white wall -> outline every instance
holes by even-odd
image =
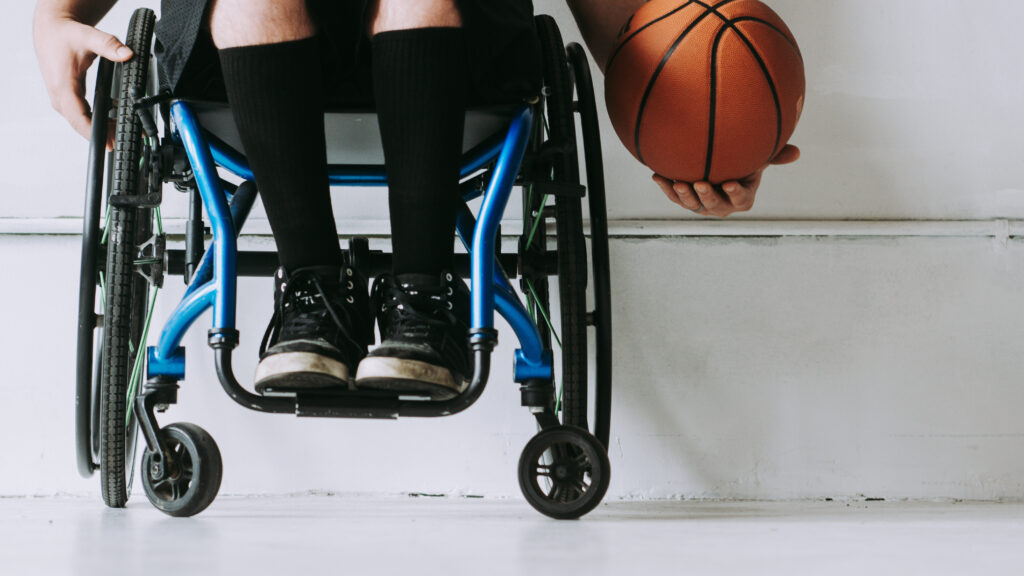
[[[806,58],[809,91],[804,118],[793,140],[805,151],[800,164],[770,170],[753,213],[722,223],[705,224],[669,205],[604,124],[610,193],[617,346],[612,495],[775,498],[867,495],[891,498],[1024,498],[1024,428],[1020,422],[1024,311],[1019,304],[1024,274],[1022,158],[1024,72],[1018,66],[1024,43],[1014,27],[1024,8],[1009,0],[924,2],[774,0],[771,4],[793,28]],[[1,289],[7,326],[0,333],[5,369],[0,385],[0,432],[5,441],[0,494],[97,491],[96,482],[78,480],[74,470],[72,421],[78,237],[46,233],[74,230],[80,209],[86,145],[49,110],[30,49],[28,2],[15,4],[2,24],[7,90],[0,92],[6,184],[0,205],[0,254],[9,272]],[[326,490],[456,492],[515,495],[515,460],[534,428],[504,370],[475,409],[449,420],[397,422],[308,421],[246,412],[226,399],[213,376],[202,323],[188,341],[188,375],[177,405],[163,420],[192,420],[211,430],[226,456],[225,492]],[[252,372],[257,341],[269,316],[269,282],[250,279],[242,283],[240,374]],[[339,220],[385,218],[383,198],[370,192],[336,194]],[[539,9],[557,15],[569,40],[577,36],[567,11],[556,2],[538,1]],[[123,31],[130,5],[124,2],[102,27]],[[172,279],[157,317],[165,317],[182,288]],[[495,365],[509,366],[513,339],[506,329]]]

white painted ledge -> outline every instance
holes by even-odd
[[[1024,220],[742,220],[614,220],[609,222],[609,234],[614,238],[673,237],[973,237],[986,237],[1004,239],[1024,236]],[[0,236],[19,235],[80,235],[82,226],[81,218],[0,218]],[[346,231],[344,236],[361,236],[380,237],[389,235],[389,222],[382,220],[338,221],[339,229]],[[271,236],[270,226],[266,220],[258,219],[248,222],[243,236]],[[184,234],[185,219],[164,219],[165,230],[171,234]],[[519,221],[506,221],[503,227],[506,236],[521,227]]]

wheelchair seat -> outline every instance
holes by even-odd
[[[383,165],[384,158],[377,118],[375,111],[365,108],[336,108],[326,111],[325,122],[328,162],[332,164],[346,164]],[[467,111],[463,144],[463,150],[468,151],[507,128],[519,105],[479,107]],[[210,133],[236,150],[242,151],[243,147],[228,103],[202,100],[188,100],[204,128]]]

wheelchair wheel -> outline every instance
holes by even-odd
[[[534,193],[539,186],[528,186],[524,194],[524,237],[522,250],[540,262],[549,263],[546,234],[547,223],[552,217],[555,221],[557,262],[553,270],[547,266],[523,272],[523,282],[529,308],[535,316],[546,347],[558,346],[561,360],[561,391],[556,394],[555,405],[564,424],[587,428],[587,344],[586,321],[587,258],[580,197]],[[551,16],[541,15],[535,19],[541,40],[546,93],[535,131],[535,152],[541,160],[542,173],[534,176],[559,184],[580,185],[580,175],[575,145],[576,135],[572,107],[572,84],[560,33]],[[547,275],[557,271],[557,299],[561,323],[556,327],[551,312],[551,290]]]
[[[534,193],[536,186],[528,186],[524,195],[524,236],[520,248],[525,260],[545,263],[540,266],[528,266],[523,275],[523,287],[531,311],[535,313],[545,344],[560,350],[561,382],[554,402],[564,424],[589,429],[588,359],[591,348],[596,358],[595,415],[597,437],[607,446],[611,383],[611,320],[607,225],[599,133],[592,84],[585,55],[579,45],[570,45],[567,52],[554,19],[541,15],[536,20],[543,52],[546,93],[534,133],[533,151],[540,168],[533,178],[551,180],[554,194]],[[589,190],[582,189],[575,115],[578,110],[581,117],[585,165]],[[589,195],[591,214],[590,259],[584,233],[582,204],[584,191]],[[555,220],[555,257],[548,253],[544,231],[550,218]],[[595,310],[587,312],[587,289],[592,273]],[[560,323],[556,327],[549,311],[553,297],[557,298]],[[557,274],[557,289],[553,294],[548,281],[549,274]],[[588,336],[588,326],[595,327],[593,341]]]
[[[520,459],[518,468],[520,485],[525,498],[536,509],[547,516],[557,519],[576,519],[588,513],[598,505],[606,493],[610,479],[610,466],[605,448],[595,437],[585,430],[571,426],[560,426],[543,430],[527,444]]]
[[[577,95],[576,109],[580,117],[587,180],[591,239],[591,262],[594,308],[587,316],[588,322],[594,329],[595,383],[594,434],[607,449],[609,444],[612,384],[612,323],[609,240],[603,162],[599,123],[590,68],[583,47],[577,43],[571,43],[567,49]]]
[[[519,485],[528,502],[543,514],[560,519],[575,519],[597,507],[607,490],[610,477],[607,449],[611,382],[610,295],[608,275],[607,229],[599,135],[591,80],[585,56],[578,44],[565,48],[553,18],[538,15],[536,22],[541,41],[544,70],[545,93],[537,118],[531,150],[535,168],[524,194],[524,233],[519,247],[523,268],[522,287],[546,346],[553,351],[562,369],[552,402],[563,426],[545,428],[527,444],[520,460]],[[582,188],[575,113],[581,116],[585,166],[590,189],[592,270],[588,263],[588,245],[584,234],[582,202],[587,189]],[[594,418],[597,436],[590,433],[588,361],[591,345],[587,326],[595,327],[594,352],[597,367]],[[554,219],[556,249],[552,254],[545,245],[548,220]],[[595,311],[587,312],[587,288],[593,271]],[[550,311],[556,301],[558,310],[557,325]],[[557,275],[557,290],[549,282],[549,275]]]
[[[90,383],[97,407],[92,405],[90,412],[99,414],[88,436],[98,441],[98,450],[90,450],[90,459],[98,455],[104,503],[112,507],[123,507],[127,501],[133,476],[137,426],[132,404],[141,380],[148,325],[149,281],[137,272],[140,246],[151,238],[153,227],[153,209],[108,206],[101,234],[99,227],[100,193],[94,183],[103,179],[94,172],[89,185],[91,198],[87,198],[85,233],[83,237],[83,260],[80,319],[93,309],[86,293],[98,284],[102,305],[101,330],[98,379]],[[149,62],[155,16],[151,10],[141,9],[133,13],[126,43],[135,53],[132,60],[121,65],[111,91],[118,98],[114,102],[94,102],[94,110],[116,109],[116,132],[106,196],[143,194],[147,190],[148,166],[141,125],[133,109],[134,95],[140,90],[145,92],[149,84]],[[95,373],[92,369],[83,370],[83,360],[92,350],[91,334],[83,338],[89,323],[80,322],[79,357],[79,391],[86,375]],[[92,147],[94,164],[103,164],[95,158],[103,148],[106,137],[105,129],[94,126]],[[99,266],[99,257],[104,251],[106,261]],[[79,438],[80,450],[86,443]],[[84,459],[80,453],[80,468]],[[85,400],[80,392],[79,401]]]
[[[105,143],[107,139],[108,125],[106,121],[93,122],[90,142],[85,206],[84,210],[80,278],[76,368],[76,450],[78,470],[83,477],[91,477],[98,466],[99,454],[99,373],[100,359],[94,343],[97,331],[102,329],[95,309],[96,295],[99,279],[100,242],[102,233],[100,226],[100,213],[104,181],[104,166],[106,159]],[[92,110],[93,118],[107,120],[111,105],[110,93],[114,65],[109,61],[102,58],[99,62]]]
[[[220,451],[214,440],[204,429],[190,423],[175,423],[162,428],[160,432],[167,448],[163,461],[163,473],[159,479],[153,477],[154,453],[147,449],[144,453],[141,466],[141,473],[144,490],[150,502],[159,510],[173,517],[186,517],[195,515],[207,508],[215,499],[221,483],[223,467]]]

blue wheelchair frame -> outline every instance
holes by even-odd
[[[254,176],[243,155],[201,128],[195,110],[184,99],[171,102],[172,135],[184,148],[211,223],[213,238],[183,297],[164,327],[157,345],[148,347],[147,380],[170,385],[185,378],[185,352],[180,343],[190,327],[206,310],[212,308],[212,327],[209,332],[209,344],[215,351],[218,376],[226,392],[239,404],[258,411],[314,416],[392,418],[403,416],[428,417],[456,414],[473,404],[483,391],[489,375],[490,355],[498,340],[493,320],[495,309],[509,322],[521,345],[514,358],[514,380],[519,383],[553,380],[553,359],[550,351],[544,349],[539,330],[495,258],[498,229],[522,163],[534,125],[534,110],[526,105],[517,108],[506,132],[497,134],[464,155],[461,176],[465,179],[492,165],[486,192],[465,183],[457,220],[457,233],[471,258],[472,312],[470,338],[475,364],[472,382],[460,396],[446,401],[424,401],[388,395],[345,393],[288,397],[269,397],[252,394],[240,386],[231,369],[231,352],[239,342],[236,328],[238,237],[256,197],[254,187],[241,187],[232,194],[223,185],[217,170],[218,166],[245,180],[252,181]],[[386,186],[388,180],[382,165],[330,165],[328,178],[332,186]],[[467,203],[483,195],[478,217],[474,217]]]

